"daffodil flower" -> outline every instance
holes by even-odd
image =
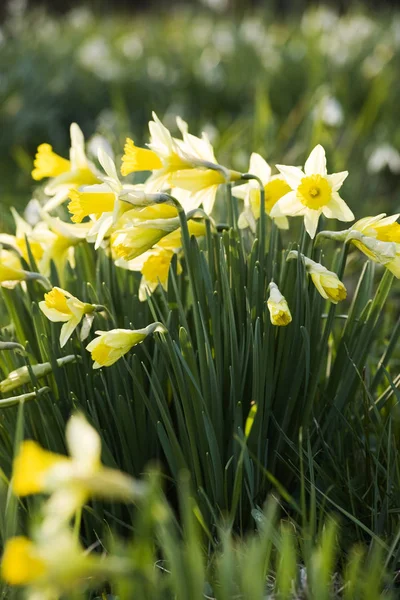
[[[135,346],[143,342],[147,336],[157,332],[162,333],[166,333],[166,329],[161,323],[155,322],[142,329],[135,330],[125,329],[116,329],[108,331],[96,331],[95,333],[99,336],[90,342],[86,348],[91,354],[94,362],[93,367],[95,369],[111,366]]]
[[[14,287],[20,282],[25,280],[29,277],[29,273],[22,268],[21,262],[17,254],[12,251],[6,250],[0,247],[0,286],[9,287]]]
[[[85,315],[89,315],[95,311],[96,307],[95,305],[82,302],[67,291],[55,286],[52,290],[44,295],[44,301],[39,302],[39,306],[41,310],[50,321],[57,322],[63,322],[60,335],[60,347],[64,347],[74,331],[82,320]]]
[[[363,218],[352,225],[349,229],[338,232],[334,232],[326,231],[320,232],[319,236],[328,238],[353,244],[371,260],[382,265],[395,275],[395,277],[400,278],[400,225],[397,221],[400,215],[399,213],[388,217],[383,213],[376,216]]]
[[[63,280],[65,266],[68,261],[74,267],[74,247],[86,240],[90,227],[88,223],[76,224],[67,223],[56,217],[52,217],[45,212],[41,212],[44,220],[43,227],[31,235],[32,239],[39,242],[43,245],[44,251],[41,259],[39,262],[39,271],[45,275],[49,275],[50,271],[50,263],[53,261],[57,269],[60,279]]]
[[[167,290],[168,277],[172,259],[174,255],[178,255],[177,270],[178,275],[183,271],[179,260],[179,256],[181,252],[182,242],[181,229],[178,229],[163,237],[156,246],[137,257],[128,261],[120,258],[115,261],[116,266],[133,271],[140,271],[142,276],[139,288],[139,301],[145,301],[148,295],[153,293],[160,284],[164,290]],[[205,235],[205,223],[191,220],[188,223],[189,236],[193,236],[200,237]]]
[[[267,303],[268,308],[270,315],[271,323],[276,326],[285,326],[289,324],[292,320],[291,313],[286,300],[275,283],[271,282],[269,286],[269,297]]]
[[[160,242],[160,240],[168,234],[176,230],[180,227],[180,223],[177,209],[171,205],[165,204],[157,204],[143,208],[135,208],[128,211],[123,215],[117,223],[115,229],[111,235],[111,246],[114,257],[126,260],[131,260],[139,256]]]
[[[149,121],[150,141],[148,145],[153,154],[151,158],[156,166],[156,155],[160,161],[160,166],[152,170],[154,172],[146,182],[145,187],[146,191],[153,192],[173,188],[178,188],[187,191],[195,209],[202,205],[206,213],[210,213],[214,203],[217,190],[220,184],[240,179],[241,174],[219,165],[215,157],[213,148],[205,133],[199,138],[188,133],[188,125],[181,119],[177,117],[177,123],[182,135],[182,140],[173,137],[169,131],[153,112],[153,121]],[[145,159],[150,159],[150,155],[133,156],[136,151],[130,146],[130,151],[124,155],[122,169],[125,174],[135,164],[135,170],[149,165]]]
[[[95,578],[105,578],[116,573],[125,573],[128,565],[118,557],[106,557],[86,551],[81,545],[72,531],[65,527],[52,536],[45,535],[40,532],[36,535],[37,539],[30,539],[24,536],[18,536],[8,539],[5,546],[1,564],[1,576],[6,583],[13,586],[24,586],[28,593],[28,598],[32,600],[53,600],[81,585],[83,581]]]
[[[124,152],[125,152],[122,158],[121,175],[126,176],[133,172],[142,171],[150,171],[162,169],[163,165],[162,161],[154,151],[148,149],[137,147],[131,138],[127,138],[125,143]]]
[[[43,208],[47,211],[51,211],[68,198],[70,189],[77,189],[83,185],[88,185],[99,183],[98,173],[94,165],[87,159],[85,151],[85,141],[82,131],[76,123],[72,123],[70,128],[71,142],[70,155],[69,160],[62,157],[55,153],[51,145],[47,144],[41,144],[38,148],[34,162],[34,168],[32,172],[32,176],[34,180],[39,181],[45,178],[50,179],[44,190],[47,195],[52,197]]]
[[[41,227],[39,224],[33,227],[23,219],[13,207],[11,207],[11,212],[13,216],[16,227],[16,231],[15,235],[5,234],[0,234],[0,244],[6,244],[14,248],[19,252],[26,262],[29,262],[27,239],[29,243],[29,247],[33,257],[38,264],[42,257],[44,252],[43,245],[33,237],[40,232]]]
[[[103,466],[101,462],[101,443],[100,436],[81,414],[75,414],[69,419],[66,430],[66,441],[70,456],[54,453],[44,449],[33,440],[25,440],[21,445],[13,466],[12,488],[15,494],[20,497],[35,494],[52,494],[43,510],[46,523],[46,531],[50,533],[69,522],[73,515],[92,498],[100,498],[131,502],[144,494],[145,486],[131,477],[117,470]]]
[[[249,166],[249,172],[259,178],[264,186],[265,200],[265,211],[269,216],[272,209],[281,197],[287,194],[291,189],[284,178],[278,175],[271,177],[271,168],[267,162],[257,153],[252,153]],[[254,233],[256,229],[255,221],[260,218],[260,191],[259,184],[256,180],[252,179],[248,183],[233,187],[232,194],[236,197],[244,200],[244,210],[239,217],[238,224],[240,228],[250,227]],[[287,216],[275,216],[274,220],[279,229],[288,229],[289,226]]]
[[[338,277],[337,274],[327,269],[322,265],[295,251],[291,251],[288,255],[287,260],[301,258],[305,265],[305,267],[318,291],[323,298],[335,304],[345,299],[347,295],[347,292],[345,287]]]
[[[283,215],[296,216],[304,216],[304,225],[311,238],[315,237],[320,215],[324,214],[327,218],[334,218],[343,221],[350,221],[354,220],[354,215],[345,202],[339,195],[338,191],[341,187],[348,174],[348,171],[327,175],[325,151],[321,145],[317,145],[311,153],[304,166],[304,173],[300,168],[292,166],[276,165],[292,190],[281,198],[273,207],[270,214],[272,218]]]

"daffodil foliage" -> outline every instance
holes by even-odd
[[[388,448],[397,434],[389,419],[398,399],[397,380],[392,361],[400,331],[398,316],[385,307],[394,280],[400,276],[400,215],[379,215],[355,220],[346,188],[347,171],[331,174],[323,147],[318,144],[304,160],[304,168],[279,164],[274,168],[260,154],[252,153],[247,174],[220,163],[206,134],[196,137],[180,117],[173,133],[153,113],[147,147],[138,147],[129,137],[118,161],[105,143],[100,145],[97,162],[87,160],[84,136],[76,123],[72,125],[70,158],[59,156],[47,142],[38,147],[31,176],[45,185],[22,217],[14,211],[15,233],[0,235],[1,324],[0,379],[1,440],[0,463],[13,493],[23,497],[39,493],[49,495],[35,539],[16,537],[5,554],[5,578],[48,594],[58,593],[60,579],[95,576],[100,567],[96,561],[78,561],[83,550],[69,528],[76,521],[91,543],[99,521],[120,529],[131,526],[133,511],[123,506],[144,493],[136,479],[156,460],[169,483],[167,493],[173,501],[182,470],[190,474],[196,516],[210,539],[221,515],[230,528],[251,528],[255,511],[275,489],[295,513],[310,492],[316,507],[331,503],[364,536],[370,527],[359,516],[387,485]],[[390,532],[400,494],[399,469],[394,468],[381,522]],[[376,482],[374,489],[360,479],[360,467],[348,456],[364,456]],[[14,556],[25,562],[25,572],[12,568]],[[63,548],[73,559],[63,572]],[[69,458],[65,455],[64,430],[66,421]],[[52,539],[57,549],[46,546],[45,539]],[[119,500],[111,506],[98,501]],[[35,506],[28,498],[28,513]]]

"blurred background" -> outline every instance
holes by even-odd
[[[302,164],[312,146],[319,142],[327,148],[330,171],[350,170],[342,195],[359,217],[383,211],[400,211],[400,129],[399,108],[400,86],[400,10],[396,1],[335,1],[318,4],[301,0],[181,0],[94,0],[83,2],[68,0],[2,0],[0,34],[0,228],[10,227],[8,206],[24,207],[35,192],[30,174],[37,144],[49,142],[57,153],[67,156],[69,145],[69,124],[76,120],[89,140],[97,133],[107,136],[118,157],[128,134],[140,145],[148,140],[147,124],[153,110],[173,129],[177,113],[188,121],[193,134],[205,130],[210,135],[221,163],[246,171],[251,151],[258,151],[271,163]]]

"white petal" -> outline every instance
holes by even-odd
[[[278,201],[272,208],[270,215],[271,218],[279,217],[284,215],[295,216],[301,216],[306,213],[307,209],[300,201],[297,197],[296,192],[293,191],[288,193],[278,200]]]
[[[211,214],[214,205],[217,192],[219,185],[214,185],[207,188],[200,190],[193,195],[193,199],[198,206],[202,205],[204,210],[207,214]]]
[[[83,168],[87,168],[87,159],[85,153],[85,142],[83,134],[80,128],[76,123],[72,123],[70,128],[71,142],[70,156],[71,164],[71,170]]]
[[[267,162],[266,162],[262,156],[257,153],[252,153],[250,160],[249,173],[253,174],[260,178],[263,184],[266,185],[271,177],[271,168]]]
[[[112,158],[105,152],[103,148],[100,148],[98,152],[98,159],[106,174],[113,180],[119,180],[115,164]]]
[[[242,185],[234,186],[232,189],[232,194],[233,196],[242,200],[246,200],[245,199],[248,194],[249,186],[247,183]]]
[[[305,173],[307,176],[315,174],[319,174],[325,177],[327,175],[326,164],[326,157],[324,148],[319,144],[312,150],[305,164],[304,169]]]
[[[294,190],[299,186],[302,178],[304,178],[304,173],[300,168],[292,166],[280,165],[276,165],[276,166],[285,179],[289,186]]]
[[[331,199],[327,206],[323,207],[322,211],[324,215],[328,218],[334,218],[346,222],[354,220],[354,215],[343,199],[341,198],[337,192],[333,192]]]
[[[327,178],[329,182],[332,187],[333,191],[338,191],[347,177],[348,175],[348,171],[345,171],[337,173],[327,175]]]
[[[84,472],[89,473],[95,471],[100,466],[101,448],[101,442],[98,434],[80,413],[71,417],[67,424],[66,431],[66,440],[70,456],[81,467]]]
[[[314,239],[315,235],[318,225],[319,218],[321,213],[322,212],[318,210],[314,210],[310,209],[305,213],[304,218],[304,223],[307,233],[310,235],[311,239]]]
[[[80,318],[75,317],[71,317],[69,321],[65,322],[61,329],[60,336],[60,347],[63,348],[80,322]]]
[[[274,221],[276,225],[279,229],[285,230],[289,229],[289,222],[287,218],[288,217],[282,216],[284,217],[276,217],[274,220]]]
[[[55,322],[68,322],[71,316],[67,314],[61,312],[54,308],[49,308],[44,300],[38,303],[41,310],[50,321]]]

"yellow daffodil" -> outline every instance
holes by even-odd
[[[167,204],[158,204],[142,208],[135,208],[126,212],[117,223],[114,231],[111,236],[111,247],[115,258],[122,258],[125,260],[131,260],[139,256],[160,242],[163,237],[179,228],[180,224],[178,213],[176,208]]]
[[[139,288],[139,300],[143,301],[160,285],[167,291],[168,277],[172,259],[176,253],[179,257],[182,245],[182,240],[181,229],[178,229],[163,237],[156,246],[137,257],[128,261],[120,258],[115,261],[116,266],[133,271],[141,271],[142,277]],[[193,236],[200,237],[205,235],[205,223],[191,220],[188,223],[189,236]],[[178,257],[177,268],[177,273],[179,274],[183,271]]]
[[[395,277],[400,278],[400,225],[397,221],[400,215],[399,213],[388,217],[383,213],[376,216],[363,218],[352,225],[349,229],[338,232],[324,231],[319,234],[319,236],[353,244],[371,260],[382,265],[395,275]]]
[[[54,209],[68,197],[70,189],[78,189],[80,186],[100,183],[96,169],[92,163],[87,159],[85,152],[85,142],[83,134],[79,127],[76,123],[72,123],[70,128],[71,138],[71,144],[69,160],[57,155],[49,144],[41,144],[38,149],[34,162],[34,168],[32,172],[33,179],[39,181],[45,178],[50,178],[45,188],[45,193],[52,198],[45,205],[45,210],[50,211]]]
[[[354,215],[342,198],[340,197],[338,191],[348,175],[348,171],[327,175],[325,151],[321,145],[317,145],[311,153],[304,166],[304,172],[298,167],[279,165],[277,167],[292,190],[282,197],[271,210],[271,217],[284,215],[295,216],[304,216],[304,225],[311,238],[315,237],[320,215],[324,214],[327,218],[334,218],[344,221],[350,221],[354,219]]]
[[[127,565],[120,558],[103,556],[85,551],[71,530],[65,527],[52,536],[44,535],[39,531],[34,540],[21,536],[12,537],[6,542],[1,564],[1,574],[3,581],[12,586],[23,586],[27,588],[29,598],[37,600],[54,600],[63,594],[72,590],[87,580],[106,577],[114,573],[121,573],[125,571]]]
[[[9,287],[13,287],[21,281],[26,280],[30,273],[22,269],[21,262],[17,255],[13,251],[5,250],[0,247],[0,286]]]
[[[91,354],[94,362],[93,366],[94,370],[104,366],[111,366],[135,346],[143,342],[147,336],[157,332],[162,333],[166,333],[166,329],[161,323],[155,322],[142,329],[135,330],[125,329],[116,329],[108,331],[96,331],[96,335],[100,336],[91,341],[86,348]]]
[[[70,337],[85,315],[92,313],[96,307],[92,304],[85,303],[81,301],[68,292],[55,286],[51,291],[45,294],[44,301],[39,302],[39,307],[49,320],[55,322],[63,322],[60,335],[60,346],[64,347]]]
[[[267,304],[270,314],[271,324],[278,326],[285,326],[289,324],[292,320],[291,313],[286,300],[275,283],[271,282],[269,286],[269,298]]]
[[[30,384],[32,380],[30,371],[32,371],[35,378],[39,379],[47,375],[52,372],[52,366],[50,362],[31,365],[29,369],[25,366],[16,369],[9,373],[6,379],[0,382],[0,393],[7,393],[23,385]],[[60,367],[71,362],[76,361],[76,356],[72,355],[67,355],[56,360],[58,366]]]
[[[39,263],[39,271],[45,275],[49,275],[50,271],[50,262],[53,261],[57,269],[61,281],[64,277],[64,271],[67,261],[74,267],[74,247],[86,239],[90,226],[88,223],[76,224],[67,223],[56,217],[52,217],[43,211],[42,216],[44,220],[43,227],[32,235],[32,239],[41,243],[44,249],[43,255]]]
[[[288,255],[288,260],[300,257],[303,261],[308,272],[316,288],[323,298],[335,304],[345,299],[347,295],[346,289],[343,283],[339,279],[336,273],[328,270],[322,265],[295,251],[291,251]]]
[[[132,501],[144,493],[143,483],[137,482],[131,477],[117,470],[105,467],[101,464],[101,443],[100,436],[81,414],[71,416],[66,429],[66,439],[70,457],[48,451],[32,440],[27,440],[22,443],[13,465],[12,487],[15,494],[21,496],[42,493],[51,495],[43,510],[47,533],[53,531],[68,523],[74,514],[91,498],[105,498],[123,501]]]
[[[16,231],[15,235],[5,234],[0,234],[0,244],[4,243],[16,249],[24,259],[25,261],[29,262],[27,239],[28,241],[30,250],[35,260],[38,264],[42,257],[44,250],[42,245],[39,241],[35,240],[35,236],[39,233],[41,226],[37,224],[34,228],[22,218],[12,206],[11,211],[16,227]]]
[[[278,175],[271,177],[271,168],[267,162],[257,153],[252,153],[249,166],[249,172],[259,178],[264,186],[265,200],[265,211],[269,216],[272,209],[281,198],[292,190],[291,189],[284,178]],[[255,180],[250,180],[245,184],[232,188],[232,194],[236,197],[244,200],[244,210],[239,217],[238,224],[240,228],[250,227],[255,233],[255,220],[259,219],[260,213],[260,192],[259,183]],[[277,226],[281,229],[288,229],[289,226],[287,217],[283,216],[275,216],[274,220]]]
[[[213,207],[217,190],[220,184],[240,179],[241,175],[218,164],[212,146],[205,133],[199,138],[189,133],[187,124],[178,117],[177,123],[182,135],[182,140],[173,138],[170,132],[160,121],[153,112],[153,121],[150,121],[149,126],[151,137],[149,147],[161,160],[162,168],[154,171],[152,176],[147,180],[145,187],[147,191],[152,192],[170,188],[178,188],[187,191],[195,207],[202,205],[206,213],[210,213]]]

